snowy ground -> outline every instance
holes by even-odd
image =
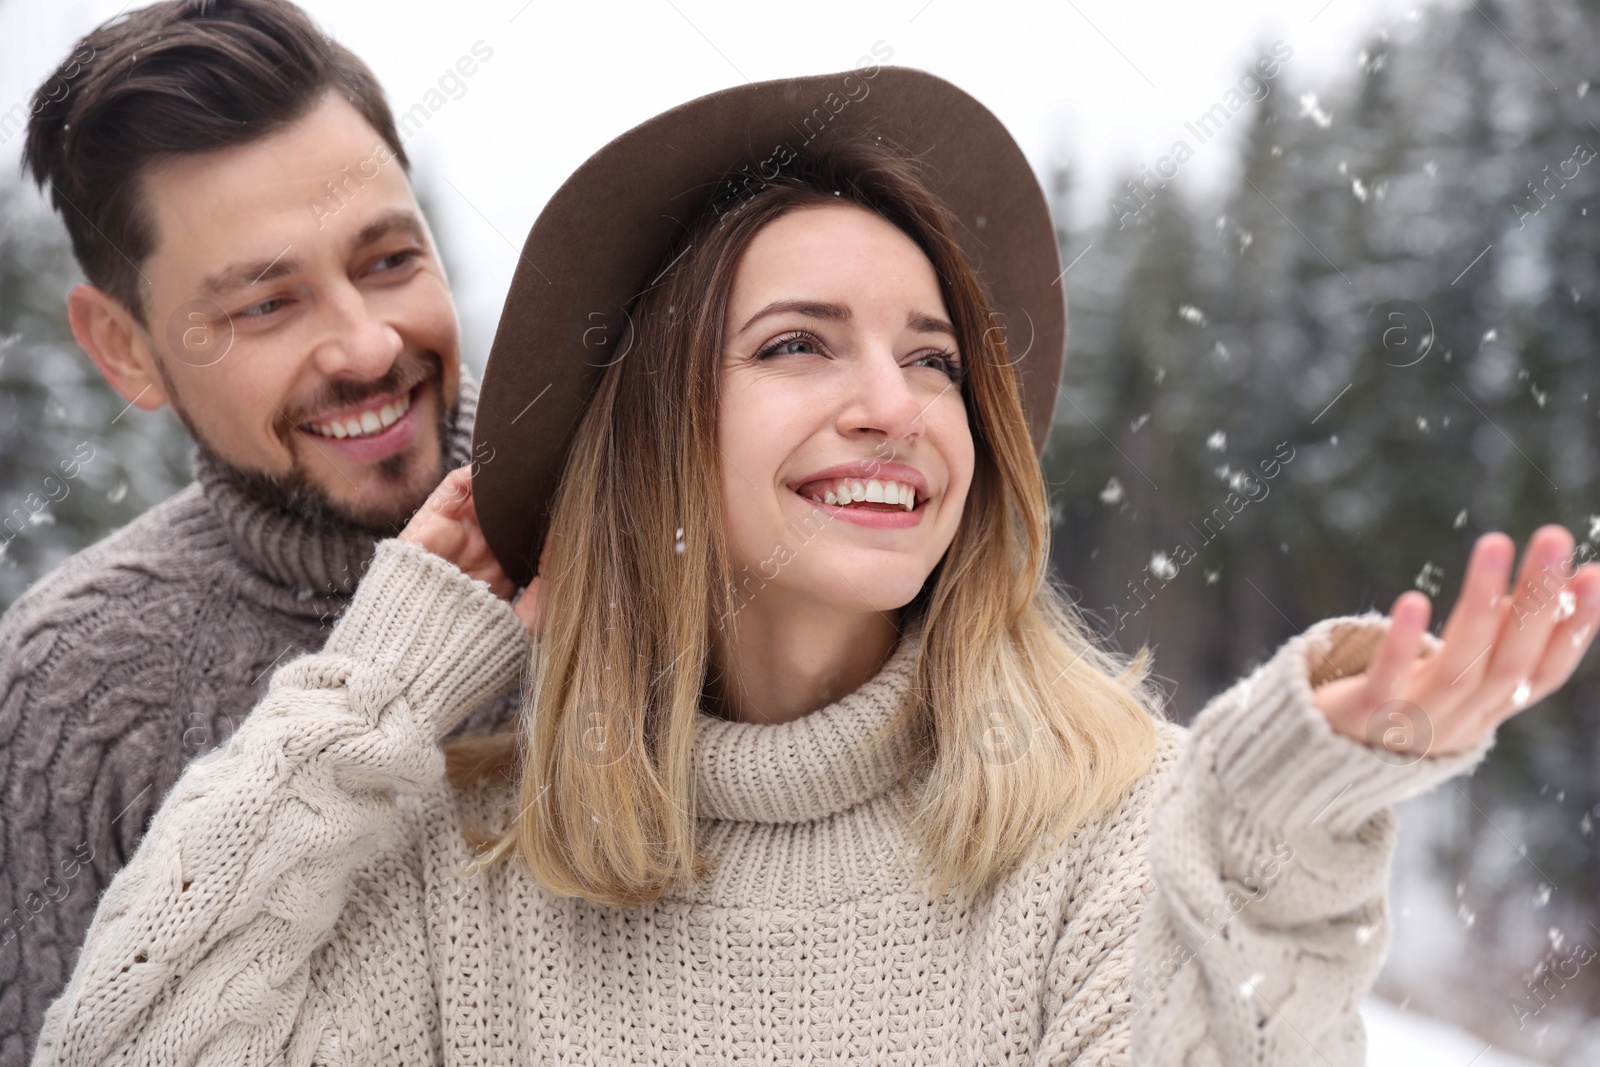
[[[1369,1067],[1522,1067],[1540,1067],[1536,1063],[1489,1047],[1485,1041],[1445,1023],[1406,1011],[1377,998],[1370,998],[1363,1003],[1362,1012],[1367,1031]]]

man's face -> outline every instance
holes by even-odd
[[[329,514],[378,530],[402,523],[443,477],[446,424],[459,398],[458,326],[444,271],[406,175],[378,134],[345,99],[332,93],[290,127],[246,145],[158,162],[140,176],[156,239],[155,251],[142,265],[149,318],[142,344],[174,408],[201,445],[267,495],[304,512]]]

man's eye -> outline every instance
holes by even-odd
[[[391,270],[403,265],[415,257],[417,253],[411,250],[407,250],[386,256],[375,262],[370,270],[377,271]]]
[[[287,302],[281,298],[275,298],[242,310],[237,313],[238,317],[263,317],[277,310]]]

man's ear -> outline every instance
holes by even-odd
[[[169,401],[153,361],[156,357],[145,341],[145,331],[131,313],[118,301],[97,287],[84,283],[76,286],[68,296],[68,317],[73,335],[94,362],[108,383],[126,400],[144,410],[155,410]]]

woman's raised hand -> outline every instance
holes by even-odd
[[[1594,638],[1600,615],[1600,564],[1574,567],[1573,537],[1563,526],[1541,527],[1530,540],[1515,590],[1506,591],[1516,545],[1504,533],[1487,533],[1476,542],[1461,594],[1442,633],[1443,646],[1424,659],[1420,655],[1431,606],[1426,594],[1407,590],[1393,604],[1387,633],[1362,673],[1327,682],[1313,690],[1316,704],[1336,731],[1410,759],[1464,752],[1481,743],[1503,721],[1555,691],[1570,677]]]
[[[515,586],[490,550],[478,520],[472,494],[470,465],[465,465],[449,472],[398,536],[400,540],[409,541],[453,563],[469,576],[485,581],[496,595],[509,600],[516,593]],[[539,633],[542,620],[541,603],[541,580],[537,575],[511,606],[533,635]],[[543,555],[539,564],[542,573],[544,561]]]

